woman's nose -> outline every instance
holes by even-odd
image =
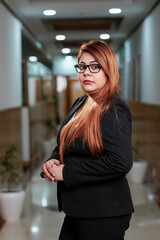
[[[84,72],[84,74],[90,74],[90,72],[89,67],[87,67]]]

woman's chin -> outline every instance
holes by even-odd
[[[99,89],[87,88],[83,88],[84,91],[90,96],[91,96],[91,97],[100,92],[100,90]]]

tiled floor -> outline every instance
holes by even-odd
[[[160,240],[160,209],[155,202],[153,192],[153,185],[135,184],[130,184],[131,191],[135,208],[135,213],[134,213],[132,218],[130,227],[126,233],[126,240]]]
[[[36,171],[33,177],[26,190],[26,196],[24,210],[22,216],[20,220],[16,222],[8,222],[4,224],[0,232],[0,240],[14,240],[12,239],[21,240],[57,240],[61,226],[63,220],[64,214],[57,211],[56,193],[56,184],[47,182],[39,177],[40,166]],[[151,186],[142,184],[130,184],[131,190],[132,195],[135,207],[135,212],[132,218],[130,227],[126,234],[125,240],[160,240],[160,209],[156,204],[153,198],[153,190]]]

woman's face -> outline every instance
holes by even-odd
[[[107,77],[105,73],[101,67],[100,70],[98,73],[94,73],[90,72],[88,66],[84,72],[85,73],[78,73],[78,76],[81,86],[85,92],[91,96],[99,92],[103,89],[107,82]],[[87,65],[94,64],[99,64],[90,53],[84,52],[86,53],[83,53],[80,59],[79,64]]]

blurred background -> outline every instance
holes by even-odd
[[[143,175],[136,170],[138,174],[135,181],[129,176],[133,198],[139,209],[132,224],[131,234],[127,239],[156,240],[160,239],[160,192],[160,71],[160,49],[159,45],[160,39],[160,1],[154,0],[54,0],[1,0],[0,5],[0,160],[0,172],[5,178],[0,180],[0,191],[7,189],[7,184],[4,160],[11,160],[13,165],[19,166],[16,170],[16,176],[18,176],[18,187],[26,191],[29,187],[30,204],[35,204],[33,194],[30,183],[39,181],[38,206],[47,207],[44,203],[39,205],[43,184],[39,176],[41,163],[49,156],[56,143],[56,136],[60,123],[65,117],[75,99],[84,93],[80,87],[74,67],[77,62],[76,56],[82,43],[96,39],[100,39],[108,43],[116,54],[120,73],[120,96],[127,102],[131,109],[133,120],[133,132],[132,136],[134,163],[145,161],[146,167],[144,178],[140,184],[138,178]],[[6,222],[0,218],[1,226],[0,236],[2,240],[11,239],[5,235],[8,230]],[[30,212],[29,219],[33,218],[32,211],[23,210],[22,221],[25,226],[23,220]],[[34,229],[26,238],[22,237],[19,239],[36,239]],[[136,239],[132,231],[140,228]],[[144,226],[149,229],[149,233],[145,234]],[[141,195],[145,196],[143,200],[136,197]],[[144,224],[145,215],[149,222]],[[17,184],[11,179],[13,186]],[[52,205],[51,211],[56,211]],[[150,215],[155,211],[156,216]],[[149,209],[152,203],[154,208]],[[48,240],[57,238],[48,237]]]

